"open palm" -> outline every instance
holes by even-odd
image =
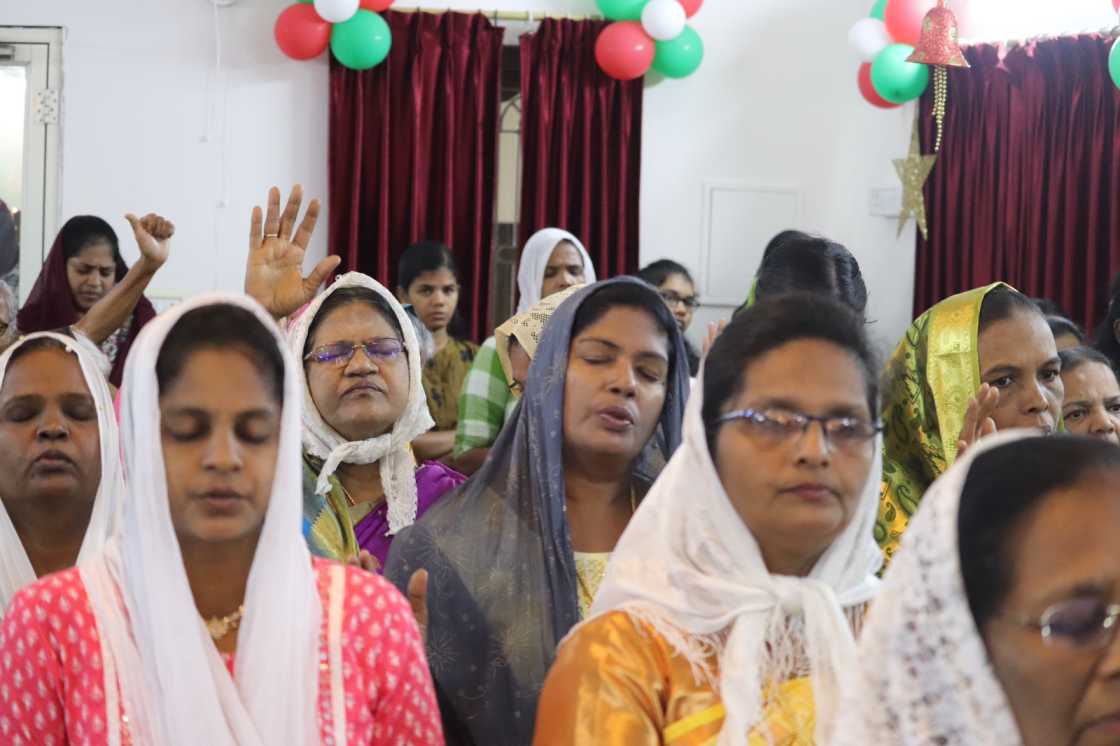
[[[284,210],[280,212],[280,190],[273,186],[269,192],[267,214],[262,218],[261,207],[254,207],[252,214],[249,250],[244,291],[257,300],[276,318],[288,316],[313,299],[322,283],[339,264],[340,258],[334,255],[321,260],[307,278],[302,275],[303,261],[320,212],[320,204],[316,198],[311,201],[293,236],[302,201],[302,188],[297,184],[292,190]]]

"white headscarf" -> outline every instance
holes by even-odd
[[[404,308],[384,286],[364,274],[353,272],[340,277],[312,302],[296,321],[289,333],[289,345],[295,359],[301,360],[310,327],[325,300],[337,290],[348,287],[364,287],[381,296],[392,310],[402,331],[404,346],[408,354],[409,378],[408,402],[403,413],[388,433],[362,441],[348,441],[324,421],[316,406],[301,365],[299,374],[303,391],[303,445],[307,452],[325,462],[317,479],[316,492],[325,495],[330,489],[329,478],[341,463],[362,464],[379,463],[382,483],[386,498],[390,535],[414,523],[417,511],[417,494],[414,460],[410,443],[435,425],[428,408],[422,381],[422,369],[416,332]]]
[[[254,746],[319,743],[318,708],[320,605],[311,559],[302,534],[300,434],[300,377],[279,330],[265,311],[246,296],[214,293],[177,305],[145,326],[132,347],[123,377],[122,436],[130,483],[121,533],[109,542],[102,553],[79,565],[101,636],[110,745],[120,736],[115,676],[119,681],[133,743],[145,746]],[[170,512],[162,445],[156,362],[167,335],[186,312],[214,304],[227,304],[250,310],[273,334],[286,364],[277,467],[268,508],[247,584],[233,677],[230,676],[195,605]]]
[[[96,407],[101,459],[101,479],[95,498],[89,524],[79,552],[78,562],[83,561],[99,551],[118,524],[120,508],[125,492],[124,472],[120,459],[119,433],[114,413],[113,398],[105,377],[99,370],[96,362],[79,342],[67,336],[51,332],[28,334],[0,355],[0,387],[4,380],[13,354],[27,343],[37,339],[51,339],[56,341],[77,358],[84,380]],[[8,513],[0,502],[0,616],[16,591],[37,579],[35,573]]]
[[[839,699],[838,677],[855,659],[855,642],[844,610],[863,605],[876,594],[882,554],[872,535],[878,508],[878,456],[853,519],[805,578],[770,575],[757,542],[727,497],[709,452],[702,416],[703,385],[701,381],[692,391],[684,416],[684,441],[645,498],[618,543],[592,609],[592,617],[620,609],[650,626],[692,664],[695,675],[712,681],[709,658],[717,655],[719,670],[718,686],[727,715],[718,742],[721,746],[745,743],[746,734],[763,720],[762,691],[768,681],[784,681],[801,645],[807,658],[816,706],[817,742],[826,745]],[[801,618],[799,640],[789,639],[787,617]]]
[[[523,248],[519,259],[518,278],[519,301],[517,308],[517,314],[524,313],[541,300],[545,271],[552,253],[558,244],[564,241],[572,243],[581,255],[584,267],[583,285],[596,283],[595,269],[590,257],[583,245],[573,234],[559,228],[545,228],[534,233],[528,240]]]
[[[846,673],[841,711],[832,746],[923,746],[936,743],[948,746],[1019,746],[1022,742],[1006,697],[993,671],[987,651],[968,604],[959,562],[958,511],[961,495],[970,467],[979,453],[1037,433],[1032,431],[1007,431],[982,439],[926,490],[919,509],[910,522],[861,633],[858,664]]]

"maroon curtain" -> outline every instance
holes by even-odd
[[[519,235],[521,246],[534,231],[548,226],[566,229],[581,239],[594,261],[599,279],[637,270],[639,258],[639,202],[643,81],[639,80],[623,83],[610,79],[599,69],[594,56],[595,41],[606,22],[543,20],[537,32],[520,38],[522,108],[521,141],[523,162]]]
[[[393,36],[393,47],[385,62],[369,71],[353,71],[332,60],[330,73],[329,252],[342,256],[344,269],[365,272],[395,290],[398,257],[411,242],[426,239],[441,241],[451,246],[458,264],[462,291],[459,308],[472,337],[479,338],[487,319],[490,252],[494,220],[499,120],[502,30],[480,15],[386,12]]]
[[[948,295],[1001,279],[1026,293],[1055,300],[1078,321],[1091,326],[1107,311],[1109,276],[1120,267],[1120,143],[1117,130],[1120,95],[1109,77],[1107,61],[1111,40],[1094,35],[1048,40],[1009,50],[984,44],[965,50],[971,70],[951,70],[943,149],[926,188],[930,240],[917,239],[915,315]],[[935,131],[931,117],[932,97],[928,92],[921,102],[923,152],[931,152]]]

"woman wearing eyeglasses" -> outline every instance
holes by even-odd
[[[877,506],[877,372],[860,316],[828,298],[800,294],[764,301],[740,313],[713,345],[684,415],[684,440],[621,537],[589,617],[561,646],[542,693],[535,744],[555,746],[613,743],[641,746],[713,743],[785,746],[828,742],[839,698],[838,676],[855,660],[854,632],[877,588],[882,557],[872,535]]]
[[[636,276],[657,288],[663,299],[670,309],[683,335],[691,325],[696,310],[700,305],[692,276],[684,266],[672,260],[664,259],[654,262],[641,269]],[[691,376],[695,377],[699,371],[700,357],[691,344],[686,341],[686,345]]]
[[[433,426],[421,380],[422,363],[415,330],[404,309],[389,290],[360,272],[342,275],[321,294],[314,295],[323,279],[338,265],[335,256],[324,260],[306,280],[299,269],[318,214],[318,200],[313,200],[300,226],[293,236],[303,193],[296,186],[282,214],[278,189],[270,191],[267,217],[262,228],[259,208],[254,216],[246,290],[278,318],[291,314],[310,301],[290,325],[289,340],[293,353],[303,361],[304,385],[303,427],[305,533],[313,554],[345,561],[359,559],[366,568],[382,572],[394,534],[413,523],[446,492],[463,481],[462,475],[434,461],[417,466],[409,443]]]
[[[859,664],[848,673],[837,736],[831,743],[841,746],[914,746],[937,743],[946,746],[1101,746],[1120,743],[1120,647],[1115,636],[1120,610],[1120,556],[1115,538],[1120,532],[1120,448],[1097,439],[1026,437],[1022,431],[993,437],[962,458],[929,489],[902,542],[867,621],[860,644]]]

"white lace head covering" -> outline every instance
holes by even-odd
[[[932,743],[947,746],[1019,746],[1022,742],[1006,697],[993,671],[987,651],[968,604],[960,567],[957,522],[961,494],[971,465],[979,453],[1037,433],[1029,431],[1008,431],[982,439],[927,489],[918,511],[910,522],[861,633],[858,664],[847,672],[839,721],[833,743],[837,746],[925,746]]]
[[[120,458],[119,432],[114,413],[113,398],[105,376],[101,373],[96,362],[79,341],[67,336],[51,332],[42,332],[25,336],[0,355],[0,387],[4,380],[12,357],[17,350],[35,339],[51,339],[62,345],[65,350],[76,357],[86,384],[96,408],[101,458],[101,479],[95,498],[89,524],[79,552],[79,562],[95,554],[103,545],[118,524],[120,508],[125,492],[124,473]],[[0,502],[0,615],[16,591],[37,579],[35,573],[8,513]],[[0,484],[0,494],[5,489]]]
[[[693,389],[684,416],[684,440],[634,515],[618,544],[592,608],[592,617],[619,609],[648,624],[692,664],[695,675],[714,684],[723,695],[726,718],[718,742],[721,746],[744,743],[744,735],[763,720],[763,685],[788,679],[800,650],[807,659],[816,705],[817,743],[826,744],[839,699],[838,676],[855,661],[855,642],[845,610],[861,607],[876,594],[882,554],[872,535],[878,508],[878,478],[870,478],[853,518],[805,578],[770,575],[756,540],[727,497],[711,457],[702,420],[703,374]],[[719,679],[715,681],[708,661],[713,654],[718,659]],[[868,475],[878,475],[877,456]],[[789,629],[800,630],[793,640]]]
[[[414,327],[403,307],[383,285],[364,274],[352,272],[341,276],[309,305],[289,331],[289,345],[295,359],[301,360],[310,327],[325,300],[336,291],[348,287],[367,288],[383,298],[392,310],[401,329],[409,367],[409,392],[405,410],[389,432],[363,441],[348,441],[324,421],[316,406],[301,365],[299,375],[303,392],[303,443],[305,451],[325,462],[317,479],[316,492],[325,495],[330,489],[329,478],[341,463],[364,464],[378,463],[388,510],[389,533],[393,534],[414,523],[417,511],[417,495],[414,460],[410,445],[413,440],[434,426],[423,387],[419,345]]]
[[[519,302],[517,308],[517,314],[524,313],[541,300],[545,271],[552,253],[558,244],[564,241],[572,243],[581,255],[584,266],[583,284],[590,285],[596,283],[596,275],[594,266],[589,255],[581,242],[570,232],[556,228],[544,228],[533,234],[526,243],[519,258],[518,279]]]
[[[546,297],[526,311],[515,315],[495,329],[495,341],[496,351],[508,382],[513,383],[512,363],[510,357],[510,339],[516,339],[519,345],[524,349],[530,360],[534,357],[545,327],[555,310],[569,297],[586,286],[581,284],[570,287]]]
[[[106,686],[108,744],[120,743],[116,678],[119,682],[132,743],[147,746],[254,746],[319,743],[318,706],[320,605],[311,558],[302,534],[302,496],[300,450],[300,376],[279,329],[262,307],[243,295],[217,294],[195,298],[172,308],[145,326],[132,346],[123,377],[122,438],[130,483],[121,532],[98,555],[79,565],[100,633]],[[232,678],[228,672],[195,605],[170,511],[162,445],[156,361],[169,333],[185,313],[214,304],[227,304],[250,310],[273,334],[286,365],[276,475],[246,589]]]

